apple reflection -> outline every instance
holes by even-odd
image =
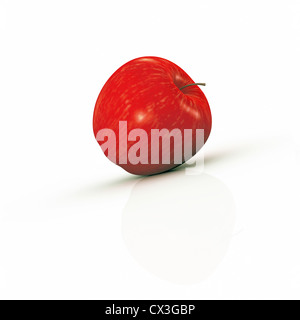
[[[122,228],[124,240],[133,257],[146,269],[160,278],[179,284],[191,284],[198,283],[207,278],[211,275],[226,255],[232,236],[235,224],[235,208],[233,198],[228,188],[219,180],[205,173],[198,175],[185,175],[185,171],[181,170],[161,175],[143,178],[137,182],[124,209],[123,215]]]

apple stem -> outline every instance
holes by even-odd
[[[182,90],[188,87],[193,86],[197,86],[195,85],[200,86],[206,86],[206,83],[196,83],[192,84],[189,84],[184,86],[179,90]]]

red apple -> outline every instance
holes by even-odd
[[[203,146],[196,142],[197,130],[202,129],[204,133],[203,142],[205,143],[211,132],[212,121],[210,108],[207,99],[202,91],[186,73],[180,67],[169,61],[158,57],[144,57],[130,61],[117,70],[106,83],[100,93],[96,103],[93,122],[95,136],[106,155],[111,160],[130,173],[140,175],[148,175],[160,173],[171,169],[188,160]],[[182,143],[178,146],[178,140],[170,138],[170,163],[164,160],[163,155],[166,151],[163,141],[164,137],[160,138],[157,151],[153,151],[152,143],[154,139],[153,132],[163,132],[162,129],[166,129],[170,132],[175,129],[182,134]],[[133,134],[127,140],[125,135],[135,130],[143,131],[143,135]],[[140,161],[137,163],[129,160],[134,153]],[[191,140],[183,139],[188,129],[191,133]],[[189,157],[184,156],[186,147],[191,148],[191,153]],[[102,131],[109,129],[109,134],[98,134]],[[175,161],[176,157],[181,158],[181,162]],[[147,133],[148,140],[144,141]]]

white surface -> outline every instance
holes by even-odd
[[[300,231],[299,183],[300,49],[300,4],[299,0],[275,1],[150,1],[8,1],[0,0],[0,135],[1,139],[0,262],[0,298],[47,299],[275,299],[300,298]],[[184,170],[146,179],[134,178],[107,160],[95,141],[92,132],[92,119],[94,104],[100,89],[111,74],[126,61],[145,55],[161,56],[178,64],[196,81],[205,81],[208,85],[204,90],[211,105],[213,116],[213,132],[204,150],[206,159],[205,170],[201,175],[186,175]]]

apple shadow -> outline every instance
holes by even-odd
[[[221,262],[226,254],[232,237],[236,221],[234,200],[230,191],[221,181],[205,173],[198,175],[186,175],[184,170],[176,170],[165,175],[160,175],[144,178],[137,182],[123,211],[122,222],[122,232],[124,241],[131,254],[143,268],[162,279],[178,284],[188,285],[198,283],[209,277]]]
[[[186,173],[186,169],[190,170],[194,166],[186,163],[166,172],[150,176],[139,176],[123,173],[121,178],[116,178],[91,185],[77,187],[77,191],[69,192],[61,197],[58,201],[65,203],[75,202],[79,201],[88,202],[92,199],[103,199],[109,196],[116,196],[120,193],[131,190],[135,184],[141,180],[145,180],[153,181],[156,179],[159,181],[168,179],[175,173]],[[252,157],[263,156],[268,150],[280,147],[285,143],[282,140],[274,138],[270,138],[263,140],[253,140],[222,147],[217,150],[207,151],[205,146],[205,152],[204,163],[195,168],[196,174],[199,175],[199,171],[202,172],[207,168],[212,169],[219,167],[224,167],[231,166],[236,163],[246,163],[251,160]],[[202,155],[198,154],[191,160],[196,160]],[[185,178],[181,179],[184,181]]]
[[[268,138],[247,140],[242,142],[230,145],[224,146],[215,151],[205,152],[205,166],[210,167],[220,164],[249,161],[252,157],[262,157],[266,153],[270,151],[276,149],[281,148],[287,143],[280,137],[270,137]]]

